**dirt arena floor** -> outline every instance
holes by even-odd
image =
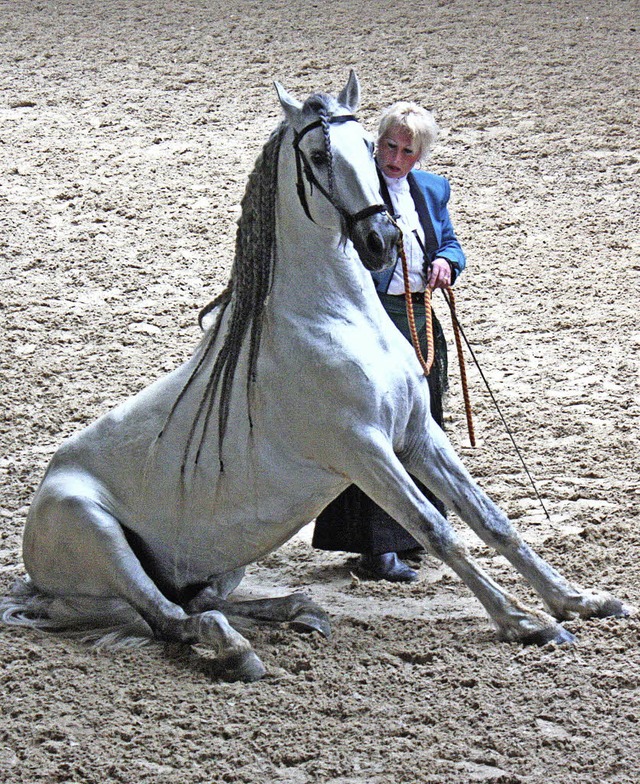
[[[317,88],[337,93],[354,66],[364,89],[360,118],[373,131],[379,111],[395,99],[410,98],[435,109],[443,134],[429,165],[452,182],[451,214],[470,261],[458,285],[459,315],[551,514],[546,520],[477,372],[469,370],[479,445],[468,447],[457,374],[453,371],[448,430],[472,472],[546,558],[572,579],[640,605],[639,362],[638,101],[640,4],[635,0],[447,0],[428,2],[249,0],[0,0],[0,239],[2,339],[0,594],[22,573],[21,534],[31,497],[56,446],[66,437],[186,358],[198,341],[197,310],[223,288],[230,269],[239,201],[257,153],[280,117],[273,78],[302,99]],[[328,784],[638,784],[640,780],[639,618],[567,623],[578,639],[576,646],[527,649],[498,642],[481,607],[447,569],[426,557],[415,585],[397,587],[356,579],[349,556],[312,551],[308,530],[249,571],[248,585],[258,591],[306,590],[332,615],[334,634],[329,641],[274,627],[250,636],[270,673],[252,685],[220,683],[202,655],[186,647],[156,644],[139,651],[98,652],[21,630],[0,628],[0,782],[212,784],[227,783]],[[468,537],[473,553],[503,584],[531,603],[537,601],[504,560]]]

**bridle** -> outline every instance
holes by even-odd
[[[313,190],[314,185],[338,212],[345,222],[349,236],[358,222],[378,213],[388,212],[387,206],[382,203],[369,206],[356,213],[350,213],[345,209],[335,203],[333,196],[322,184],[317,178],[304,152],[300,147],[300,143],[307,133],[319,127],[323,127],[327,124],[340,124],[351,121],[358,122],[357,118],[352,114],[332,116],[324,116],[310,123],[299,131],[294,130],[293,147],[296,155],[297,193],[302,207],[309,220],[316,223],[310,212],[302,173]]]
[[[300,202],[308,219],[315,223],[309,209],[303,177],[303,173],[311,188],[316,187],[344,219],[349,235],[357,222],[384,211],[398,231],[398,252],[401,259],[404,279],[406,305],[411,339],[416,355],[425,375],[429,375],[435,354],[434,347],[431,302],[431,290],[427,288],[424,295],[425,303],[428,356],[426,361],[422,355],[413,310],[408,274],[408,266],[404,248],[402,231],[388,205],[384,203],[372,205],[354,214],[336,204],[331,193],[318,180],[309,161],[300,147],[300,143],[307,133],[326,124],[339,124],[352,121],[359,122],[353,114],[333,116],[323,116],[310,123],[298,132],[294,130],[293,147],[296,155],[297,191]],[[458,355],[469,435],[472,446],[475,446],[475,437],[467,386],[465,365],[459,333],[453,290],[449,286],[445,295],[451,311],[453,327]]]

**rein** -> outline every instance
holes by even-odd
[[[536,496],[546,516],[550,521],[550,516],[511,430],[500,408],[483,371],[458,319],[455,306],[455,295],[451,286],[447,286],[443,291],[444,298],[449,306],[456,345],[469,439],[472,447],[476,446],[475,436],[462,343],[463,339],[483,380]],[[434,346],[431,301],[431,291],[428,287],[424,293],[424,301],[426,312],[427,360],[425,361],[420,348],[410,290],[408,268],[404,247],[402,231],[392,216],[390,217],[398,230],[398,249],[402,264],[405,292],[405,300],[412,345],[425,376],[429,375],[434,359],[435,351]]]
[[[421,351],[414,313],[410,289],[408,265],[405,252],[402,231],[394,219],[392,219],[398,231],[398,249],[402,264],[405,293],[405,301],[412,345],[425,376],[429,376],[435,356],[435,351],[433,333],[432,308],[431,302],[432,292],[430,288],[425,289],[424,296],[425,313],[426,319],[425,325],[427,341],[427,359],[425,360]],[[462,346],[459,325],[455,309],[455,297],[451,286],[446,286],[445,298],[451,312],[452,324],[456,345],[469,439],[472,447],[476,445],[475,434],[466,371],[466,366]]]
[[[310,212],[303,177],[303,173],[313,192],[314,185],[338,212],[345,221],[348,233],[351,232],[356,223],[375,214],[388,211],[385,204],[379,204],[371,205],[353,214],[349,212],[335,203],[331,192],[327,190],[317,178],[304,152],[300,147],[300,143],[307,133],[317,128],[330,124],[342,124],[346,122],[359,122],[354,114],[332,116],[324,116],[310,123],[298,132],[294,128],[294,136],[293,147],[295,152],[297,180],[296,187],[299,200],[308,219],[315,223]]]

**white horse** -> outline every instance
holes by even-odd
[[[4,621],[58,632],[99,627],[101,633],[138,630],[158,638],[213,645],[227,677],[253,681],[266,671],[247,640],[227,621],[248,616],[285,620],[300,628],[330,633],[325,613],[301,594],[278,599],[234,603],[225,599],[242,579],[244,567],[282,545],[351,483],[355,483],[461,577],[485,608],[503,639],[525,643],[566,642],[573,638],[555,619],[626,614],[630,610],[614,597],[571,584],[529,548],[504,515],[474,483],[445,436],[430,417],[428,387],[411,347],[385,315],[368,272],[391,264],[396,252],[397,231],[381,205],[371,141],[353,115],[359,102],[359,83],[353,71],[337,99],[318,92],[302,104],[275,84],[286,118],[268,141],[249,180],[238,229],[236,255],[229,286],[209,309],[212,323],[191,359],[65,442],[55,454],[31,505],[24,536],[24,562],[29,576],[2,603]],[[449,524],[420,493],[409,474],[418,478],[451,508],[489,545],[505,556],[538,593],[550,613],[526,608],[474,564]]]

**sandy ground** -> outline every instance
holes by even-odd
[[[0,1],[0,236],[2,347],[0,593],[21,573],[20,538],[28,505],[52,451],[68,435],[187,357],[198,339],[196,314],[228,278],[239,201],[255,157],[280,114],[271,80],[276,77],[301,98],[317,88],[337,92],[353,65],[363,82],[362,121],[372,129],[379,110],[396,98],[412,98],[435,109],[444,133],[429,166],[452,180],[452,216],[469,257],[469,269],[458,285],[460,316],[552,515],[546,521],[477,374],[470,370],[479,446],[469,449],[455,373],[448,429],[472,471],[546,557],[572,578],[640,605],[639,367],[638,154],[638,3],[633,0],[463,0],[372,2],[125,0]],[[21,631],[1,629],[0,780],[8,782],[126,782],[166,784],[249,782],[360,784],[516,784],[636,784],[640,779],[639,620],[570,622],[579,642],[574,647],[526,649],[498,642],[483,611],[449,572],[427,557],[416,585],[396,587],[353,579],[347,556],[312,551],[306,532],[251,570],[248,587],[263,593],[302,588],[324,604],[334,620],[332,640],[298,636],[288,628],[257,631],[251,638],[270,673],[252,686],[218,682],[204,656],[176,645],[107,653]],[[476,556],[507,588],[535,601],[503,559],[468,539]]]

